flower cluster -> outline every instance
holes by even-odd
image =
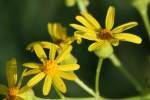
[[[32,43],[28,45],[26,49],[35,53],[40,62],[27,62],[22,65],[26,68],[23,73],[18,83],[17,80],[17,69],[16,60],[14,59],[10,60],[7,65],[7,71],[8,87],[4,86],[5,85],[0,84],[0,94],[2,94],[6,96],[6,100],[20,100],[20,98],[22,98],[21,94],[24,93],[29,90],[41,81],[44,80],[43,89],[43,95],[48,95],[51,89],[52,84],[56,90],[65,93],[67,92],[67,88],[63,80],[64,79],[73,81],[77,79],[77,76],[74,71],[79,69],[81,65],[77,64],[77,60],[71,52],[73,48],[72,44],[75,40],[79,43],[81,43],[82,38],[87,40],[94,41],[88,48],[89,51],[93,51],[96,52],[100,51],[100,55],[104,55],[101,57],[106,57],[110,56],[113,52],[112,44],[113,46],[117,46],[119,45],[119,41],[126,41],[138,44],[141,44],[142,40],[141,38],[133,34],[123,32],[129,29],[138,25],[137,22],[129,22],[119,26],[113,29],[115,17],[115,8],[111,6],[110,6],[107,13],[105,21],[105,27],[103,28],[93,16],[87,12],[81,12],[81,15],[79,15],[75,17],[77,21],[81,23],[82,25],[75,24],[71,24],[69,25],[78,31],[75,31],[73,36],[69,36],[68,37],[66,28],[61,25],[62,24],[56,23],[48,23],[48,32],[52,40],[52,42],[48,41],[37,41]],[[26,83],[28,84],[21,88],[21,84],[23,77],[29,76],[31,75],[35,75]]]

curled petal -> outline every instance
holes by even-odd
[[[44,41],[37,41],[35,42],[34,42],[28,45],[26,49],[29,50],[33,51],[33,48],[35,44],[39,44],[42,48],[45,48],[50,49],[53,44],[57,49],[58,47],[58,46],[50,42]]]
[[[115,8],[111,6],[110,6],[108,10],[105,22],[106,28],[106,29],[111,30],[114,24],[115,16]]]
[[[64,93],[66,93],[67,89],[65,84],[61,78],[57,76],[53,78],[54,85],[55,85],[58,90]]]
[[[133,42],[131,43],[141,44],[142,40],[139,36],[133,34],[127,33],[119,33],[121,34],[116,34],[115,33],[114,38],[124,41]]]
[[[130,22],[126,23],[117,27],[112,30],[112,33],[120,33],[133,27],[137,26],[139,24],[136,22]]]
[[[54,41],[55,41],[66,38],[66,32],[67,34],[66,28],[61,25],[62,24],[56,23],[48,23],[48,31],[53,40]]]
[[[86,12],[81,12],[81,13],[89,22],[90,23],[97,29],[101,28],[100,24],[99,23],[93,16]]]
[[[32,87],[42,80],[45,76],[45,74],[46,73],[42,72],[36,75],[31,79],[29,81],[27,84],[27,86]]]
[[[69,64],[65,65],[59,65],[59,70],[64,71],[70,71],[77,70],[81,67],[77,64]]]
[[[52,79],[50,75],[47,75],[44,82],[43,89],[43,93],[45,96],[48,95],[48,94],[51,89]]]
[[[88,51],[90,51],[90,52],[100,48],[103,46],[104,42],[105,41],[100,41],[93,43],[88,47]]]

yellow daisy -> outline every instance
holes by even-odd
[[[57,55],[57,57],[56,58],[57,49],[55,45],[51,45],[49,55],[49,59],[46,55],[44,51],[44,50],[40,44],[34,44],[33,46],[33,50],[34,50],[37,56],[40,60],[42,63],[43,64],[37,63],[32,63],[34,62],[28,63],[24,63],[23,66],[32,69],[28,71],[23,75],[27,76],[25,75],[37,74],[32,78],[31,78],[27,84],[29,87],[33,87],[35,85],[43,79],[45,78],[43,88],[43,94],[47,96],[51,88],[52,83],[53,84],[55,88],[64,93],[67,91],[66,86],[62,79],[63,78],[69,80],[75,80],[77,78],[76,76],[72,71],[80,69],[78,64],[68,64],[64,65],[60,63],[64,60],[65,55],[69,53],[72,48],[67,48],[61,53]]]
[[[4,95],[7,97],[3,100],[7,99],[5,100],[24,100],[21,95],[27,91],[28,89],[29,91],[29,88],[25,86],[21,88],[21,84],[22,78],[20,79],[18,83],[17,82],[17,67],[16,60],[14,59],[10,59],[12,60],[8,61],[6,70],[7,68],[6,74],[7,76],[8,86],[7,86],[0,84],[0,94]]]
[[[106,46],[108,44],[112,44],[114,46],[118,46],[119,44],[119,40],[124,41],[132,42],[133,43],[140,44],[142,41],[143,40],[139,37],[133,34],[128,33],[124,32],[125,30],[129,29],[138,25],[138,23],[136,22],[129,22],[119,26],[115,28],[113,28],[114,24],[115,14],[115,8],[111,6],[110,6],[107,13],[105,23],[105,28],[102,28],[100,24],[98,22],[93,16],[86,12],[81,12],[81,15],[83,16],[76,16],[76,20],[82,24],[83,25],[74,24],[70,24],[70,26],[79,31],[75,32],[75,36],[89,40],[94,41],[96,41],[88,47],[89,52],[90,51],[94,51],[103,47],[104,46]]]

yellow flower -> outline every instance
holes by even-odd
[[[74,36],[72,37],[67,36],[67,32],[66,28],[61,25],[62,24],[56,23],[48,23],[48,32],[51,37],[53,41],[53,43],[54,43],[61,47],[62,46],[65,44],[70,44],[75,40]]]
[[[16,60],[14,59],[10,59],[12,60],[8,61],[6,70],[7,68],[6,75],[7,75],[8,87],[4,85],[0,84],[0,94],[4,95],[7,97],[4,99],[9,100],[22,100],[22,99],[24,100],[21,95],[27,91],[28,89],[29,91],[29,88],[25,86],[21,88],[21,84],[22,78],[20,79],[18,83],[17,82],[17,67]]]
[[[56,56],[57,50],[56,45],[51,45],[49,55],[49,57],[48,58],[44,51],[44,50],[41,45],[36,43],[36,44],[33,45],[33,49],[38,57],[42,63],[43,64],[37,63],[32,63],[34,62],[28,63],[24,63],[23,66],[32,69],[28,71],[23,75],[28,76],[26,75],[36,74],[32,79],[31,78],[27,84],[29,87],[33,87],[35,85],[43,79],[45,78],[43,88],[43,94],[47,96],[51,88],[52,83],[53,84],[55,88],[64,93],[67,91],[66,86],[61,78],[63,78],[69,80],[75,80],[77,78],[76,76],[72,71],[80,69],[78,64],[68,64],[64,65],[60,63],[64,60],[64,57],[69,53],[72,48],[67,48],[62,52]]]
[[[56,44],[55,46],[56,46],[58,52],[60,53],[65,49],[68,47],[68,48],[72,48],[71,42],[72,43],[77,39],[73,36],[67,36],[67,32],[66,28],[61,25],[62,24],[54,23],[48,23],[48,29],[49,35],[50,35],[53,42],[54,43],[49,42],[45,41],[38,41],[34,42],[27,46],[27,50],[29,50],[33,51],[32,49],[35,44],[37,44],[41,45],[42,48],[50,49],[53,43]],[[64,61],[62,63],[66,64],[73,63],[77,63],[77,59],[71,54],[71,50],[70,49],[70,53],[68,53],[65,57]]]
[[[86,12],[81,12],[81,15],[83,16],[76,16],[76,20],[80,22],[83,25],[74,24],[70,24],[70,26],[79,31],[75,32],[75,36],[89,40],[94,41],[96,41],[88,47],[89,52],[90,51],[94,51],[98,49],[102,48],[108,45],[108,44],[112,44],[114,46],[118,46],[119,44],[119,40],[124,41],[132,42],[133,43],[140,44],[142,41],[143,40],[139,37],[133,34],[123,32],[126,30],[136,26],[139,23],[135,22],[129,22],[119,26],[113,29],[112,29],[114,25],[115,13],[115,8],[111,6],[110,6],[107,13],[105,23],[105,28],[102,28],[100,24],[98,22],[93,16]]]

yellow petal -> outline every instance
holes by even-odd
[[[78,77],[73,73],[69,72],[62,72],[61,70],[60,74],[60,78],[61,77],[68,80],[74,80]]]
[[[49,92],[51,89],[52,80],[50,75],[47,75],[44,82],[43,89],[43,95],[45,96],[49,94]]]
[[[31,78],[27,84],[27,86],[32,87],[42,80],[45,76],[45,74],[46,73],[42,72],[36,75],[32,78]]]
[[[57,63],[59,63],[63,61],[65,59],[66,55],[67,55],[71,52],[72,48],[73,47],[69,45],[67,46],[66,46],[62,52],[58,55],[56,59]]]
[[[64,71],[70,71],[77,70],[81,67],[77,64],[69,64],[65,65],[59,65],[59,70]]]
[[[114,34],[114,38],[124,41],[133,42],[131,43],[141,44],[142,40],[139,36],[133,34],[127,33],[121,33],[119,34]]]
[[[53,43],[45,41],[38,41],[34,42],[28,45],[26,49],[29,50],[33,50],[33,48],[35,44],[39,44],[42,48],[47,48],[48,49],[52,46],[50,45],[55,45],[56,49],[57,48],[59,47]]]
[[[90,51],[90,52],[95,50],[101,48],[102,45],[103,47],[104,41],[99,41],[94,43],[93,43],[88,47],[88,51]]]
[[[49,51],[49,58],[50,60],[54,60],[55,59],[56,51],[57,48],[53,45],[52,45]]]
[[[34,47],[33,47],[37,56],[42,62],[46,59],[47,59],[47,57],[43,49],[39,44],[35,44]]]
[[[27,76],[39,73],[42,71],[39,69],[33,69],[28,71],[27,71],[23,73],[23,76]]]
[[[70,24],[70,26],[79,31],[87,33],[95,34],[96,33],[92,30],[83,26],[76,24]]]
[[[115,8],[111,6],[110,6],[107,13],[105,22],[106,28],[106,29],[111,30],[114,24],[115,16]]]
[[[47,27],[48,25],[48,32],[51,37],[53,37],[53,24],[52,23],[48,23]]]
[[[61,25],[62,24],[56,23],[49,23],[48,26],[48,30],[50,35],[53,40],[54,41],[61,40],[65,38],[66,38],[66,32],[67,34],[66,28]]]
[[[93,26],[97,29],[101,28],[100,24],[98,22],[93,16],[86,12],[81,12],[81,13]]]
[[[7,95],[8,88],[5,86],[1,84],[0,85],[0,94],[5,95]]]
[[[12,87],[16,85],[17,79],[17,66],[16,59],[12,59],[7,62],[7,67],[6,65],[7,68],[7,72],[6,70],[7,75],[8,87]]]
[[[84,33],[82,33],[78,31],[77,30],[74,34],[75,37],[82,38],[93,41],[97,41],[98,40],[96,34]]]
[[[41,65],[42,64],[34,63],[30,62],[32,63],[24,63],[23,66],[29,68],[39,69]]]
[[[55,48],[60,48],[58,46],[53,43],[45,41],[40,41],[39,44],[44,48],[50,49],[53,45]]]
[[[67,36],[67,31],[65,27],[64,27],[60,24],[56,23],[57,29],[57,35],[61,41],[62,40],[65,39]]]
[[[76,16],[76,20],[78,21],[86,27],[91,29],[95,29],[96,28],[92,26],[84,17],[80,16]]]
[[[61,78],[57,76],[53,78],[54,85],[55,85],[58,90],[64,93],[66,93],[67,89],[65,84]]]
[[[133,27],[137,26],[139,24],[136,22],[130,22],[126,23],[117,27],[112,30],[112,33],[120,33]]]

